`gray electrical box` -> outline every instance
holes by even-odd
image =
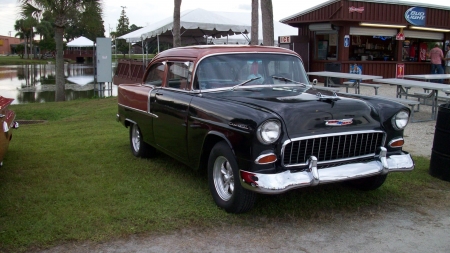
[[[97,77],[97,82],[112,82],[112,67],[111,38],[97,38],[96,41],[96,55]]]

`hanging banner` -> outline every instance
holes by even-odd
[[[405,40],[405,37],[403,33],[401,32],[396,35],[396,40]]]
[[[402,63],[398,63],[397,65],[396,63],[396,78],[404,78],[405,66],[406,65]]]

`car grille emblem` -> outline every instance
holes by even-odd
[[[340,126],[349,125],[353,123],[353,119],[351,118],[349,119],[345,119],[335,120],[337,119],[329,120],[325,120],[325,124],[328,126]]]

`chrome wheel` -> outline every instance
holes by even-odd
[[[137,125],[135,124],[132,125],[131,134],[131,142],[134,152],[138,153],[140,149],[141,145],[141,136],[140,131]]]
[[[234,190],[234,179],[232,167],[228,160],[224,156],[220,156],[216,158],[213,167],[213,175],[214,185],[217,193],[222,200],[227,201],[232,197]]]

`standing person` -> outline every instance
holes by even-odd
[[[447,50],[445,58],[444,57],[445,63],[445,72],[446,74],[450,74],[450,44],[447,44]],[[449,79],[449,83],[450,85],[450,81]]]
[[[443,74],[444,72],[443,68],[442,67],[442,60],[444,59],[443,52],[439,47],[439,44],[436,43],[434,48],[430,50],[431,66],[431,74]],[[439,79],[441,80],[436,80],[440,83],[444,82],[443,81],[443,79]]]

